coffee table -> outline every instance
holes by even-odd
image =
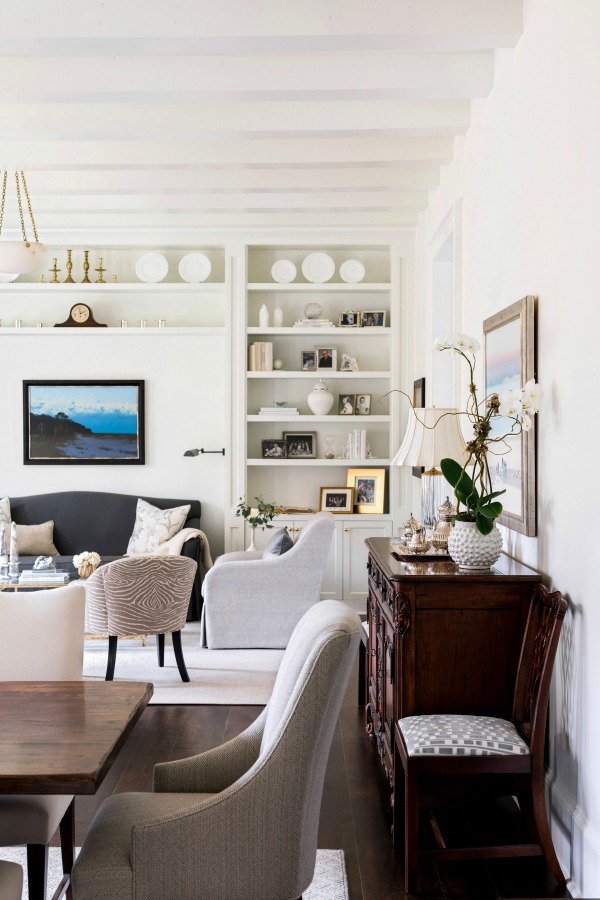
[[[69,568],[64,566],[58,566],[52,571],[66,572],[69,577],[67,581],[60,583],[53,581],[45,581],[42,577],[38,582],[23,584],[19,583],[18,576],[7,578],[0,576],[0,591],[8,590],[13,591],[24,591],[46,589],[65,586],[73,580],[77,580],[78,575],[74,570],[70,571]],[[19,562],[19,576],[24,568],[28,570],[33,568],[32,563],[21,565]]]
[[[153,694],[153,684],[136,682],[0,682],[0,794],[95,794],[125,741]],[[69,886],[75,843],[73,820],[73,803],[66,815],[70,820],[65,829],[61,822],[61,838],[68,834],[68,846],[63,848],[63,878],[52,899],[63,897]]]

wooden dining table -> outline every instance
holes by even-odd
[[[32,681],[24,682],[0,682],[0,794],[95,794],[128,736],[153,694],[153,685],[149,683],[112,681],[40,682]],[[52,899],[57,900],[64,895],[69,887],[75,847],[73,802],[61,824],[61,843],[64,875]]]

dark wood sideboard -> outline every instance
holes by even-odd
[[[398,560],[391,554],[393,549],[388,538],[372,538],[365,541],[368,548],[368,596],[367,611],[369,627],[367,667],[367,731],[376,738],[382,764],[393,788],[393,740],[395,720],[408,715],[436,713],[471,713],[510,718],[515,677],[531,594],[542,578],[539,573],[503,555],[489,572],[478,574],[464,573],[450,560]]]

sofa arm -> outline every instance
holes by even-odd
[[[85,617],[85,632],[91,634],[108,634],[108,617],[106,599],[104,585],[104,570],[101,566],[89,577],[85,583],[86,596]]]
[[[203,601],[202,592],[202,584],[206,573],[201,561],[201,543],[198,537],[193,537],[184,542],[180,555],[194,560],[198,566],[192,589],[186,621],[196,621],[200,619]]]
[[[246,562],[263,558],[262,557],[262,551],[234,551],[225,553],[218,557],[214,566],[229,562]]]

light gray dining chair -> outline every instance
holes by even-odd
[[[59,588],[29,592],[2,592],[0,607],[0,681],[76,681],[82,679],[84,635],[85,590],[83,586],[74,584]],[[74,851],[74,800],[72,795],[0,795],[0,846],[27,845],[29,900],[45,900],[48,860],[48,844],[59,827],[64,872],[71,868]]]
[[[268,705],[255,722],[236,738],[199,756],[155,766],[153,793],[119,793],[104,801],[90,827],[73,869],[73,900],[165,900],[293,900],[300,897],[312,882],[316,858],[318,825],[324,777],[333,733],[360,639],[361,624],[358,615],[343,603],[328,600],[311,607],[296,627],[284,655]]]
[[[21,900],[23,883],[23,871],[21,866],[13,862],[4,860],[0,860],[0,900]]]

